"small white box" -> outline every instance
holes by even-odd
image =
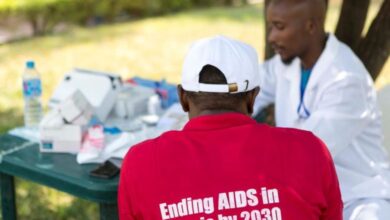
[[[94,110],[94,114],[103,122],[105,121],[108,115],[114,106],[117,94],[121,87],[121,78],[117,75],[94,71],[79,69],[75,69],[69,73],[65,74],[64,79],[56,89],[53,95],[49,101],[49,105],[52,109],[57,106],[76,90],[78,89],[85,97],[92,106]]]
[[[65,124],[60,127],[56,128],[44,128],[44,127],[40,129],[40,141],[41,139],[40,148],[40,152],[73,153],[78,153],[81,147],[82,141],[83,131],[82,126],[78,125]]]
[[[62,102],[59,105],[59,109],[62,116],[68,123],[79,125],[87,125],[93,113],[93,108],[85,97],[79,90],[75,90],[71,95]]]
[[[52,109],[47,113],[45,114],[40,123],[39,127],[40,129],[47,128],[58,128],[64,125],[65,123],[59,109],[55,108],[53,109]]]

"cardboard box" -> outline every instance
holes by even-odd
[[[78,125],[65,124],[60,127],[56,128],[48,128],[42,127],[40,130],[40,137],[41,141],[40,146],[40,152],[73,153],[78,153],[80,149],[82,144],[82,140],[83,132],[82,126]]]
[[[75,90],[71,95],[62,102],[59,105],[59,109],[60,113],[65,120],[69,123],[77,125],[87,125],[89,122],[92,116],[93,112],[93,108],[85,97],[79,90]]]

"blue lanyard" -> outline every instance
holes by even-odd
[[[301,99],[300,102],[299,107],[298,105],[297,111],[299,118],[306,119],[310,116],[310,112],[309,111],[306,107],[303,101],[303,99]]]
[[[311,74],[311,69],[306,70],[302,68],[301,72],[301,76],[300,93],[300,101],[297,109],[297,113],[300,119],[301,118],[305,119],[308,118],[310,116],[310,112],[306,107],[304,103],[304,93]]]

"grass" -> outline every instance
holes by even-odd
[[[137,21],[97,27],[92,29],[72,28],[66,33],[21,41],[0,46],[0,117],[0,133],[21,124],[20,116],[22,107],[21,84],[21,77],[25,60],[32,59],[36,61],[38,69],[41,73],[44,86],[44,102],[45,104],[64,73],[75,67],[81,67],[106,71],[120,74],[124,78],[136,75],[154,79],[164,78],[172,82],[179,82],[181,63],[190,43],[196,39],[206,36],[218,34],[223,34],[240,39],[254,46],[262,59],[264,43],[262,5],[249,6],[232,8],[216,8],[201,10],[195,10],[167,16],[151,18]],[[338,18],[339,8],[337,4],[332,4],[328,15],[327,30],[332,31]],[[390,61],[386,66],[377,80],[377,86],[380,87],[390,82]],[[368,15],[372,19],[375,15],[379,4],[375,4]]]
[[[249,6],[230,8],[215,8],[196,10],[165,16],[151,18],[135,21],[86,29],[74,27],[65,33],[15,42],[0,46],[0,133],[4,132],[11,128],[22,124],[22,114],[21,77],[24,67],[24,62],[29,59],[35,60],[38,69],[42,76],[44,88],[44,103],[46,103],[57,84],[61,81],[63,74],[75,67],[80,67],[111,72],[119,74],[124,78],[136,75],[153,79],[160,79],[164,78],[171,82],[179,83],[181,64],[188,47],[195,39],[216,34],[222,34],[237,38],[254,46],[263,61],[264,35],[264,25],[261,4]],[[96,205],[48,188],[18,180],[17,196],[20,219],[97,219],[98,210]],[[337,4],[331,4],[325,29],[332,32],[338,18],[339,8]],[[390,63],[389,60],[375,84],[378,88],[390,82]],[[370,10],[369,18],[373,18],[378,8],[377,3]]]
[[[24,62],[28,59],[34,59],[37,64],[37,69],[41,72],[44,88],[44,102],[46,103],[64,73],[75,67],[81,67],[106,71],[120,74],[124,78],[136,75],[154,79],[165,78],[172,82],[179,82],[181,63],[190,43],[197,38],[218,34],[224,34],[241,39],[255,46],[257,50],[261,52],[263,39],[262,32],[263,26],[260,6],[238,8],[217,8],[205,10],[199,10],[162,17],[145,19],[139,21],[98,27],[93,29],[74,28],[67,33],[28,40],[0,46],[0,112],[6,112],[10,110],[20,112],[12,114],[19,116],[22,108],[21,83],[21,76],[24,66]],[[15,117],[13,120],[3,119],[0,124],[0,133],[22,122]]]

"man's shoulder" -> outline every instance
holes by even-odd
[[[335,36],[331,35],[328,40],[327,46],[321,55],[319,59],[313,69],[314,73],[317,77],[317,81],[324,90],[321,91],[328,91],[324,88],[345,88],[348,86],[359,85],[355,88],[368,88],[372,87],[372,80],[367,70],[362,62],[352,50],[349,46],[338,40]],[[330,93],[323,93],[326,94],[332,94]]]
[[[344,72],[353,73],[354,76],[364,76],[369,74],[363,63],[350,47],[336,38],[334,38],[335,43],[337,46],[337,52],[334,57],[331,65],[334,70],[336,70],[336,73],[342,73]]]
[[[298,140],[299,143],[301,140],[313,137],[314,136],[312,132],[298,129],[294,128],[281,127],[277,127],[265,125],[266,126],[259,126],[258,128],[258,132],[261,133],[266,134],[267,137],[272,140],[280,142],[286,142],[294,140]]]
[[[270,131],[268,133],[269,138],[277,142],[283,146],[296,153],[301,154],[309,154],[315,156],[312,154],[319,154],[323,155],[325,150],[325,154],[328,154],[327,149],[324,143],[316,136],[310,131],[293,128],[270,127]]]
[[[278,136],[282,136],[288,138],[301,138],[312,137],[315,135],[310,131],[308,131],[294,128],[286,127],[280,127],[266,126],[266,129],[268,129],[269,134]]]

